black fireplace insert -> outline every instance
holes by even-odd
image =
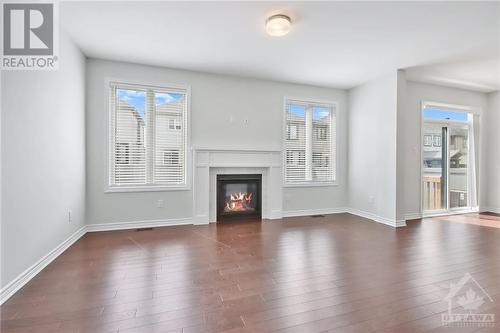
[[[256,218],[260,219],[262,216],[262,200],[261,196],[262,178],[262,174],[222,174],[217,176],[217,221],[220,222],[228,220],[247,218]]]

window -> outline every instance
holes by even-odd
[[[424,140],[423,145],[427,147],[431,147],[433,142],[433,136],[431,135],[426,134],[425,136],[424,134]]]
[[[441,136],[439,135],[434,135],[433,138],[433,146],[436,147],[441,147]]]
[[[313,164],[313,166],[322,167],[327,167],[329,163],[329,156],[328,154],[318,153],[317,152],[315,153],[313,152],[312,160]]]
[[[298,155],[298,165],[305,165],[305,151],[300,151],[296,152]]]
[[[165,166],[166,165],[179,165],[179,151],[175,150],[166,150],[168,151],[164,151],[163,157]]]
[[[111,82],[109,86],[110,92],[110,116],[109,185],[110,189],[118,188],[171,187],[182,187],[186,185],[186,167],[187,134],[186,129],[188,107],[187,103],[188,93],[186,89],[126,84]]]
[[[172,118],[168,120],[168,128],[171,130],[180,130],[182,128],[181,125],[181,120],[179,119]]]
[[[316,139],[320,141],[326,141],[328,138],[328,127],[322,126],[317,126],[317,128],[315,130]]]
[[[284,140],[285,154],[285,183],[289,185],[300,184],[329,184],[335,182],[336,178],[336,170],[335,166],[336,162],[336,108],[335,103],[327,103],[296,100],[287,100],[285,104],[285,113],[286,131]]]
[[[298,129],[297,125],[293,124],[287,124],[287,139],[290,140],[297,140],[298,138]]]
[[[129,164],[129,143],[118,142],[116,145],[116,164]]]
[[[287,164],[296,165],[305,165],[305,153],[304,151],[290,150],[286,152],[286,158]]]

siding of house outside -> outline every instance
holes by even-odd
[[[180,99],[161,104],[156,106],[156,119],[154,157],[154,172],[153,181],[157,183],[180,184],[184,183],[184,160],[185,126],[184,117],[185,99]],[[135,108],[123,100],[119,100],[116,114],[115,143],[115,182],[134,184],[142,184],[146,183],[146,128],[145,120]]]
[[[305,150],[306,140],[305,130],[306,132],[305,118],[294,114],[287,114],[286,142],[286,148],[287,152],[286,159],[288,175],[294,177],[305,178],[306,168],[306,154]],[[312,130],[312,152],[313,180],[315,180],[327,172],[331,163],[334,163],[332,156],[330,147],[335,142],[330,140],[330,121],[329,117],[324,117],[313,121]]]
[[[185,103],[185,99],[175,100],[162,104],[156,106],[156,131],[155,160],[154,181],[157,183],[175,183],[180,184],[184,183],[184,174],[183,170],[185,165],[185,154],[184,150],[185,140],[185,123],[184,119]]]
[[[115,115],[116,119],[115,134],[115,161],[114,170],[115,182],[133,184],[146,182],[146,163],[145,140],[145,123],[141,116],[133,106],[122,100],[119,99],[117,111]]]

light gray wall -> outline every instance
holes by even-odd
[[[189,85],[191,89],[191,144],[196,147],[212,148],[251,149],[281,149],[282,141],[283,101],[286,96],[337,101],[339,105],[339,142],[338,146],[339,172],[338,177],[340,185],[334,187],[284,188],[284,211],[311,209],[344,207],[346,203],[345,197],[346,171],[346,128],[347,92],[342,90],[219,75],[92,59],[87,62],[87,179],[88,220],[90,224],[192,217],[192,191],[116,193],[103,193],[108,173],[105,169],[107,116],[108,112],[105,78],[121,79],[134,82]],[[156,208],[157,199],[165,200],[165,208]]]
[[[397,117],[397,71],[392,74],[379,78],[355,88],[349,91],[348,150],[348,163],[349,167],[348,178],[349,207],[367,213],[374,214],[385,219],[396,220],[396,173],[397,165],[396,161]]]
[[[397,153],[396,162],[396,168],[397,172],[396,179],[396,220],[400,221],[405,220],[405,203],[404,198],[406,193],[403,179],[405,175],[405,171],[406,167],[404,158],[405,154],[404,150],[405,146],[406,135],[404,129],[404,111],[406,107],[407,97],[407,83],[406,72],[403,70],[397,70],[397,126],[396,149]]]
[[[3,71],[1,80],[2,88],[2,185],[1,189],[2,207],[1,263],[2,267],[1,286],[5,286],[21,273],[47,254],[85,224],[85,60],[83,55],[65,35],[61,33],[60,46],[60,68],[56,71]],[[68,210],[72,211],[72,223],[68,222]]]
[[[500,213],[500,137],[500,92],[499,91],[488,94],[488,107],[487,122],[485,125],[487,133],[486,136],[486,141],[488,145],[486,149],[486,160],[487,166],[486,181],[487,191],[485,206],[489,209],[497,213]]]
[[[400,151],[404,154],[403,158],[404,170],[401,181],[404,185],[404,200],[405,214],[419,214],[421,211],[421,176],[420,172],[421,162],[420,152],[421,138],[421,107],[422,101],[429,101],[450,104],[461,105],[481,108],[480,123],[477,129],[480,134],[480,141],[482,144],[480,148],[479,156],[483,156],[485,151],[486,144],[484,133],[481,129],[481,125],[486,122],[486,113],[487,105],[486,94],[477,92],[447,87],[408,81],[406,91],[406,107],[398,113],[401,117],[400,128],[404,136],[402,142],[404,148]],[[484,161],[479,160],[479,170],[478,174],[480,179],[479,190],[480,200],[485,197],[485,165]]]

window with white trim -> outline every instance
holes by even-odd
[[[187,163],[186,159],[187,147],[187,131],[188,93],[187,89],[139,85],[111,82],[109,86],[110,97],[109,174],[109,188],[182,187],[186,185]]]
[[[290,99],[285,101],[285,112],[286,132],[284,137],[285,161],[284,172],[285,170],[285,182],[287,185],[312,184],[330,184],[336,182],[336,107],[334,103],[329,103],[294,100]]]

